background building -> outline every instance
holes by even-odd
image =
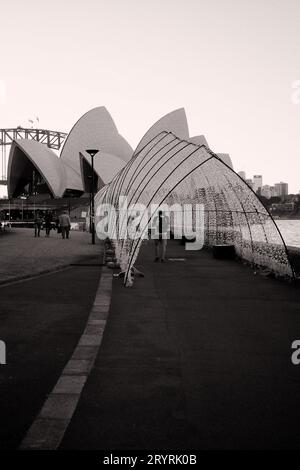
[[[263,184],[263,179],[262,175],[254,175],[253,180],[253,188],[255,192],[262,188]]]
[[[261,195],[267,198],[268,199],[270,199],[272,197],[271,186],[267,185],[263,185],[265,186],[262,186],[261,191]]]
[[[276,196],[280,197],[283,201],[285,199],[288,194],[288,183],[281,182],[275,184],[275,190]]]

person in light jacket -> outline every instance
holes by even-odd
[[[59,225],[61,229],[62,238],[64,239],[67,238],[68,240],[69,236],[69,232],[71,227],[71,223],[70,218],[66,211],[64,211],[59,217]]]

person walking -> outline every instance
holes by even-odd
[[[162,211],[159,211],[157,216],[154,219],[154,225],[155,233],[154,237],[155,247],[155,262],[161,261],[162,263],[166,262],[165,258],[167,245],[167,241],[169,229],[169,216],[164,215]]]
[[[53,218],[55,225],[55,229],[57,232],[57,234],[61,233],[61,229],[59,223],[59,217],[55,211],[53,217]]]
[[[59,225],[61,229],[62,238],[64,239],[67,238],[68,240],[69,236],[69,232],[71,227],[71,223],[70,218],[66,211],[64,211],[59,217]]]
[[[52,214],[51,212],[47,210],[45,216],[45,228],[46,232],[45,236],[48,237],[50,236],[50,232],[52,227]]]
[[[42,219],[40,215],[39,211],[36,211],[34,221],[34,236],[36,237],[40,237],[40,232],[42,224]]]

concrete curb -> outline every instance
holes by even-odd
[[[33,274],[26,274],[21,276],[17,276],[12,278],[2,279],[0,281],[0,288],[3,287],[16,283],[33,279],[43,275],[49,274],[66,269],[72,267],[72,266],[71,262],[67,264],[57,265],[51,268],[39,271]]]
[[[84,386],[96,359],[102,340],[110,307],[112,287],[112,273],[108,268],[103,267],[99,284],[94,303],[87,322],[86,327],[71,358],[65,367],[57,383],[45,402],[39,414],[29,429],[20,446],[20,450],[56,450],[59,446],[75,411],[77,406]]]

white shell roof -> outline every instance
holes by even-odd
[[[140,150],[155,137],[160,133],[164,131],[171,132],[181,139],[189,140],[189,133],[187,120],[186,115],[184,108],[181,108],[167,114],[157,121],[147,132],[141,140],[138,145],[135,152],[136,153]]]
[[[46,181],[54,197],[62,197],[66,189],[84,191],[81,169],[80,154],[91,164],[90,155],[86,153],[86,149],[91,148],[99,149],[99,153],[94,158],[94,168],[104,184],[108,184],[113,178],[126,164],[132,156],[133,150],[123,137],[119,134],[111,116],[105,107],[98,107],[91,110],[79,119],[69,134],[62,149],[60,158],[50,149],[45,145],[32,140],[23,139],[15,141],[12,145],[9,158],[8,171],[8,191],[11,196],[15,189],[21,168],[13,164],[15,156],[15,149],[20,149],[35,166]],[[164,116],[151,127],[141,140],[136,150],[136,153],[161,132],[165,131],[174,133],[178,137],[196,144],[209,146],[203,135],[193,137],[189,137],[187,120],[184,108],[180,108]],[[229,166],[233,168],[230,156],[221,152],[218,156]]]
[[[62,161],[61,157],[60,159],[62,167],[65,169],[65,189],[70,189],[74,190],[83,191],[83,185],[82,181],[81,174],[73,168],[73,165],[66,161]]]
[[[209,147],[206,138],[202,135],[198,136],[190,137],[188,140],[193,143],[200,146],[203,145]]]
[[[65,170],[58,156],[44,144],[32,140],[24,139],[13,141],[10,152],[8,166],[8,194],[12,195],[16,187],[17,181],[19,177],[22,177],[17,173],[23,169],[13,164],[16,157],[16,150],[20,149],[33,164],[44,178],[54,197],[62,197],[65,187]]]
[[[155,137],[159,134],[164,131],[171,132],[181,139],[186,140],[197,145],[205,145],[209,147],[208,143],[204,135],[189,137],[189,132],[187,120],[186,115],[184,108],[180,108],[167,114],[157,121],[147,132],[141,140],[136,149],[135,153],[137,153]],[[221,153],[217,155],[229,166],[233,168],[232,162],[229,154]]]
[[[80,165],[80,158],[79,153],[83,154],[88,160],[89,157],[85,149],[94,148],[99,149],[99,154],[95,157],[94,161],[101,157],[101,154],[112,155],[118,157],[126,163],[132,157],[133,151],[127,142],[119,133],[111,116],[105,107],[98,107],[89,111],[79,119],[70,132],[65,142],[61,152],[61,158],[64,163],[72,168],[79,176],[81,172]],[[82,189],[82,182],[80,182],[80,186],[73,189]],[[67,180],[67,187],[71,187],[69,182]],[[114,169],[114,163],[112,160],[112,168]]]

